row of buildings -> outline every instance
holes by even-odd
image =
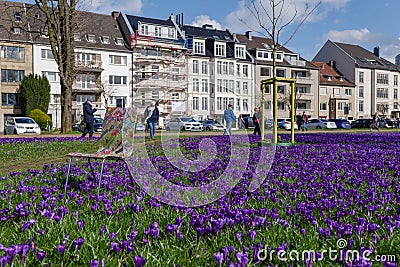
[[[86,99],[91,99],[100,106],[99,115],[104,115],[106,107],[136,105],[140,114],[152,100],[158,100],[162,118],[161,127],[167,118],[176,115],[192,116],[200,119],[208,117],[220,120],[228,104],[232,104],[236,115],[251,114],[253,109],[261,104],[261,81],[272,77],[272,57],[271,40],[252,35],[251,31],[241,34],[232,33],[228,30],[218,30],[209,25],[198,27],[183,24],[183,15],[170,16],[166,19],[156,19],[129,15],[121,12],[113,12],[109,15],[79,11],[78,15],[79,27],[74,34],[76,77],[73,87],[73,121],[81,120],[82,104]],[[355,119],[369,117],[376,111],[389,116],[398,117],[400,112],[398,104],[398,77],[400,70],[398,66],[380,57],[378,46],[371,53],[360,46],[327,41],[312,61],[304,60],[299,54],[282,47],[276,53],[277,77],[296,78],[296,113],[306,112],[310,117]],[[61,128],[61,96],[58,70],[45,31],[35,32],[28,30],[41,24],[41,13],[27,3],[1,2],[0,43],[1,51],[0,62],[1,76],[0,89],[2,100],[0,108],[0,131],[4,130],[4,122],[8,117],[20,115],[19,85],[25,75],[32,73],[47,76],[51,84],[51,95],[48,113],[52,118],[54,128]],[[290,89],[288,85],[279,84],[278,117],[288,117],[290,109]],[[272,118],[272,89],[267,87],[265,108],[268,116]]]

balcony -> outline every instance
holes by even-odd
[[[288,63],[293,66],[305,66],[306,64],[307,63],[303,60],[287,60]]]
[[[80,71],[89,72],[102,72],[103,70],[101,61],[94,61],[96,60],[87,61],[77,60],[75,63],[76,68]]]
[[[330,97],[332,99],[341,99],[346,100],[350,98],[350,96],[343,94],[331,94]]]

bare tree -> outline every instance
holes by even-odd
[[[280,48],[285,46],[294,36],[300,27],[306,20],[317,8],[321,4],[321,0],[314,5],[310,7],[307,3],[303,12],[299,13],[293,1],[288,2],[284,0],[246,0],[245,5],[252,16],[255,19],[257,26],[250,25],[249,20],[240,19],[248,28],[262,36],[269,38],[272,42],[271,50],[272,54],[272,68],[273,66],[272,74],[273,78],[277,78],[276,71],[276,53]],[[277,85],[274,83],[273,90],[273,116],[274,120],[273,135],[273,142],[277,143],[277,125],[278,103],[278,98]],[[295,26],[286,41],[280,42],[280,36],[283,31],[293,24]],[[264,106],[265,102],[261,104]]]
[[[72,129],[72,86],[76,75],[75,68],[75,58],[73,42],[74,40],[74,32],[77,26],[76,23],[76,0],[35,0],[36,7],[43,13],[44,17],[42,21],[44,24],[43,32],[48,36],[49,41],[53,55],[58,67],[60,77],[61,93],[61,132],[66,133]]]
[[[279,101],[284,103],[287,108],[289,112],[290,115],[291,113],[291,108],[292,108],[291,104],[291,100],[292,96],[291,92],[288,94],[278,94],[278,99]],[[303,95],[303,94],[298,92],[298,90],[295,90],[295,104],[294,108],[295,114],[297,113],[298,101],[299,99],[300,101]]]
[[[118,88],[113,87],[109,86],[109,83],[101,82],[97,82],[96,84],[98,89],[101,94],[101,95],[104,100],[104,104],[107,110],[108,107],[108,104],[109,98],[115,94],[118,90]]]

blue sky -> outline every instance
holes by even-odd
[[[390,61],[394,62],[394,57],[400,53],[400,28],[397,22],[400,9],[400,0],[322,0],[318,8],[302,25],[286,47],[299,54],[307,60],[312,60],[318,51],[328,39],[334,41],[358,45],[370,51],[376,46],[380,46],[380,55]],[[189,0],[81,0],[85,10],[108,14],[113,10],[121,11],[128,14],[162,19],[167,18],[171,13],[176,14],[183,13],[185,24],[196,25],[200,26],[206,23],[211,24],[221,29],[227,28],[236,33],[243,33],[248,29],[239,17],[251,23],[252,19],[244,5],[245,0],[203,0],[199,1]],[[311,7],[319,0],[285,0],[288,13],[295,6],[301,12],[307,2]],[[292,28],[286,28],[279,37],[282,42],[286,41],[292,32]],[[254,29],[259,28],[254,24]],[[294,22],[293,26],[298,24]]]

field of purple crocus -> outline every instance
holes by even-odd
[[[274,161],[261,186],[252,193],[247,190],[259,159],[260,149],[257,145],[258,137],[250,135],[250,158],[242,166],[245,170],[240,181],[228,194],[211,204],[196,208],[176,207],[162,203],[147,195],[129,174],[125,165],[117,162],[107,162],[100,192],[97,191],[98,177],[92,177],[86,160],[74,161],[71,181],[66,197],[63,192],[67,169],[66,161],[35,165],[36,159],[43,157],[46,152],[62,154],[71,151],[88,151],[97,144],[94,139],[82,141],[74,138],[0,138],[0,160],[11,162],[18,157],[31,159],[32,168],[0,176],[0,266],[397,266],[400,259],[400,133],[334,134],[296,134],[296,145],[276,148]],[[209,168],[189,174],[178,170],[169,163],[157,141],[146,145],[151,160],[147,163],[154,165],[159,174],[178,184],[195,186],[209,182],[216,178],[226,166],[230,153],[229,138],[222,136],[181,138],[180,145],[183,154],[191,158],[199,156],[195,145],[205,138],[214,140],[219,154]],[[283,140],[289,140],[289,135],[282,135]]]

